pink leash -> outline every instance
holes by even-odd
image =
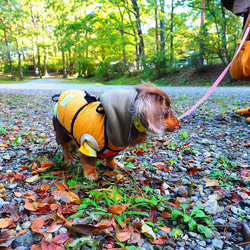
[[[197,107],[211,94],[221,81],[229,69],[233,61],[238,54],[242,47],[248,35],[250,28],[250,23],[249,23],[245,33],[237,50],[232,60],[229,65],[228,65],[217,79],[210,88],[204,96],[193,106],[187,111],[185,113],[178,117],[178,121],[179,120],[188,115]]]

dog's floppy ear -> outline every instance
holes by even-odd
[[[152,84],[146,84],[144,81],[143,83],[135,87],[135,88],[138,93],[135,103],[135,113],[142,123],[149,131],[157,134],[161,134],[163,131],[163,126],[162,119],[164,116],[164,110],[170,106],[170,102],[166,94],[154,85]],[[168,107],[165,103],[169,103]]]

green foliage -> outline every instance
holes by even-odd
[[[201,208],[195,207],[192,209],[191,213],[187,213],[186,210],[189,206],[186,204],[181,204],[181,206],[183,210],[183,212],[182,212],[178,210],[172,210],[171,217],[172,220],[177,221],[180,223],[177,228],[173,229],[172,232],[173,237],[176,238],[179,236],[182,237],[184,233],[183,232],[180,228],[180,224],[183,224],[188,226],[188,230],[193,232],[196,228],[199,233],[203,234],[207,238],[210,236],[211,232],[208,227],[208,226],[212,228],[214,230],[216,230],[211,221],[211,218],[204,213]]]
[[[211,179],[216,179],[222,184],[229,185],[229,186],[231,185],[226,182],[231,181],[236,181],[239,179],[236,177],[231,175],[233,174],[234,169],[237,165],[236,163],[228,160],[228,162],[223,156],[219,156],[219,158],[221,159],[212,161],[211,164],[215,166],[215,167],[219,169],[216,171],[211,171],[210,176],[211,174]],[[220,169],[222,170],[219,170]]]

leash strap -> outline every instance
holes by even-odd
[[[193,106],[187,111],[185,113],[178,117],[178,121],[179,120],[183,118],[188,115],[196,108],[211,94],[221,81],[229,69],[236,56],[237,56],[243,45],[245,41],[248,36],[248,34],[250,30],[250,22],[249,22],[245,33],[237,50],[232,60],[229,65],[228,65],[217,79],[209,89],[205,95]]]

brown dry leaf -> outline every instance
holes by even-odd
[[[42,250],[41,246],[37,245],[33,245],[31,248],[31,250]]]
[[[107,171],[102,174],[109,177],[113,176],[116,176],[117,174],[117,172],[115,171]]]
[[[62,222],[60,219],[58,220],[56,220],[52,222],[50,226],[46,229],[46,232],[51,233],[53,233],[59,230],[62,226],[61,222]]]
[[[116,215],[120,215],[127,207],[131,205],[132,204],[124,204],[120,205],[114,205],[108,208],[108,212],[109,212]]]
[[[69,237],[69,233],[62,233],[56,236],[52,239],[52,242],[58,244],[62,244],[67,241]]]
[[[44,250],[64,250],[66,249],[62,246],[54,243],[44,242],[43,244],[42,242],[41,249]]]
[[[68,188],[64,183],[56,182],[54,183],[58,191],[63,192],[67,190],[68,190]]]
[[[206,187],[216,187],[220,185],[218,181],[219,180],[214,179],[212,180],[205,178],[204,179],[206,183]]]
[[[4,143],[0,143],[0,147],[4,147],[7,148],[8,146],[8,145]]]
[[[45,161],[40,164],[42,169],[46,169],[54,165],[54,162],[46,161]]]
[[[32,223],[31,227],[30,227],[33,232],[35,232],[40,233],[40,229],[44,226],[45,223],[44,220],[40,217],[38,218]]]
[[[80,199],[76,194],[72,192],[68,192],[64,191],[65,192],[57,191],[53,191],[52,194],[53,195],[58,197],[63,201],[66,203],[68,203],[81,204]]]
[[[103,228],[111,226],[112,224],[110,220],[104,220],[95,225],[95,227],[99,228]]]
[[[169,227],[164,227],[158,226],[160,227],[156,227],[159,229],[165,232],[165,233],[169,233],[172,229]]]
[[[50,210],[53,211],[57,210],[59,206],[60,205],[56,204],[52,203],[54,204],[50,204]]]
[[[133,233],[133,229],[130,225],[127,229],[123,229],[119,231],[116,233],[116,237],[119,242],[124,242],[128,240],[129,240],[129,239]]]
[[[36,209],[33,205],[32,203],[34,202],[30,202],[30,200],[28,197],[25,202],[24,208],[27,210],[32,211],[36,211]]]
[[[6,228],[12,224],[13,220],[12,218],[1,218],[0,221],[0,227],[1,229]]]
[[[37,175],[30,177],[25,180],[27,183],[32,183],[32,182],[36,181],[39,176],[38,173]]]
[[[31,169],[34,170],[36,170],[38,168],[38,164],[35,162],[33,162]]]
[[[157,245],[162,245],[168,241],[169,239],[169,238],[165,236],[162,236],[157,239],[153,241],[151,239],[150,241],[151,243]]]

